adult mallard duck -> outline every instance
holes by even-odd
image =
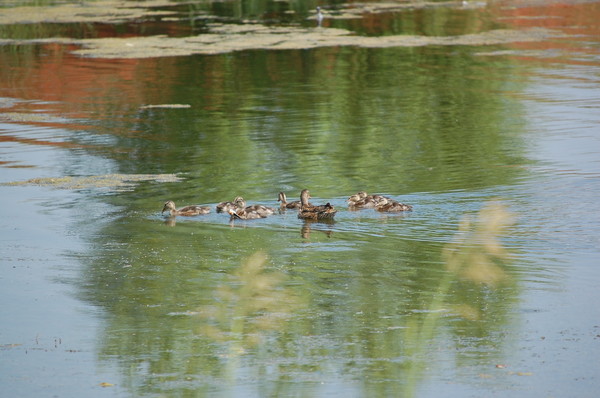
[[[168,210],[171,217],[172,216],[194,216],[206,214],[210,213],[210,207],[195,205],[186,206],[177,210],[174,201],[168,200],[170,201],[165,202],[161,214]]]
[[[245,203],[244,199],[240,196],[237,196],[232,202],[226,201],[220,203],[216,205],[216,212],[219,213],[228,213],[229,209],[233,209],[236,210],[241,207],[241,208],[245,207]]]
[[[287,209],[300,209],[301,205],[300,201],[287,202],[287,198],[284,192],[280,192],[278,196],[278,202],[281,202],[280,207],[280,209],[284,210]]]
[[[323,205],[315,206],[309,203],[310,194],[308,190],[304,189],[301,193],[300,201],[301,203],[301,207],[298,214],[298,218],[308,220],[332,220],[337,212],[333,206],[329,203]]]

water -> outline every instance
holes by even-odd
[[[138,59],[85,58],[71,53],[75,45],[9,43],[1,47],[0,92],[1,291],[0,374],[2,396],[367,396],[532,396],[592,396],[597,391],[599,314],[593,302],[598,299],[600,136],[597,22],[600,2],[573,2],[566,5],[495,2],[485,5],[471,2],[468,7],[444,5],[368,14],[361,19],[325,19],[324,28],[346,28],[365,35],[418,34],[428,36],[472,34],[496,28],[551,27],[574,37],[490,46],[429,46],[402,48],[327,47],[309,50],[252,50],[222,54]],[[2,24],[2,37],[20,39],[66,35],[76,38],[166,33],[180,37],[205,32],[209,22],[248,19],[313,26],[306,18],[313,6],[287,13],[287,3],[245,6],[235,2],[160,8],[209,18],[122,23]],[[310,188],[314,203],[330,202],[339,209],[334,223],[303,223],[292,210],[261,220],[232,222],[223,214],[168,220],[159,214],[164,202],[211,205],[242,195],[249,202],[275,206],[279,190],[296,200],[302,188]],[[345,198],[362,189],[415,205],[413,213],[397,214],[347,210]],[[147,180],[117,186],[131,174],[149,175]],[[347,11],[342,4],[325,9],[333,16]],[[185,104],[185,108],[146,108],[157,104]],[[182,178],[169,180],[151,177],[168,174]],[[112,176],[92,183],[86,176]]]

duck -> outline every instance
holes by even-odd
[[[275,213],[275,209],[271,207],[265,206],[260,204],[256,204],[247,206],[246,201],[240,198],[236,201],[237,207],[238,205],[238,210],[243,209],[247,213],[257,213],[264,217],[266,217]]]
[[[266,218],[265,217],[256,212],[248,212],[244,209],[239,209],[235,210],[231,208],[228,210],[228,214],[230,214],[230,220],[240,219],[245,220],[264,218]]]
[[[230,220],[238,219],[247,220],[265,218],[272,213],[263,209],[255,209],[251,206],[244,208],[239,208],[235,211],[232,207],[227,211],[230,215]]]
[[[394,212],[411,211],[413,206],[401,203],[386,196],[377,194],[373,195],[368,195],[366,191],[361,191],[356,194],[351,196],[347,199],[350,209],[371,208],[381,212]]]
[[[304,189],[301,193],[300,201],[301,203],[301,207],[298,213],[298,218],[308,220],[332,220],[337,212],[333,206],[329,203],[322,205],[315,206],[309,203],[308,199],[311,197],[308,189]]]
[[[359,202],[362,198],[363,193],[366,197],[366,192],[362,191],[350,196],[346,201],[348,204],[352,206],[353,205],[357,202]]]
[[[300,209],[301,207],[301,202],[299,201],[287,202],[287,198],[284,192],[280,192],[278,196],[278,202],[281,202],[280,207],[280,209],[284,210],[287,209]]]
[[[396,212],[411,211],[412,209],[411,205],[401,203],[392,199],[386,198],[386,200],[381,202],[375,206],[375,210],[381,212]]]
[[[245,200],[240,197],[235,201],[236,207],[230,207],[227,211],[230,215],[232,219],[250,219],[265,218],[275,213],[275,209],[271,207],[266,206],[258,204],[247,206]]]
[[[161,213],[163,213],[168,210],[171,217],[172,216],[194,216],[208,214],[210,211],[210,207],[205,206],[193,205],[187,206],[177,209],[173,201],[169,200],[170,201],[165,202]]]
[[[262,218],[266,218],[266,217],[275,213],[275,209],[274,208],[258,204],[254,204],[256,205],[251,205],[244,208],[245,213],[255,213],[260,214]]]
[[[368,195],[366,191],[359,191],[358,193],[350,196],[347,200],[348,205],[351,209],[364,208],[373,208],[377,205],[379,200],[381,200],[381,196],[376,194],[376,197],[372,195]]]
[[[243,198],[240,196],[236,196],[232,202],[226,201],[220,203],[216,205],[216,212],[219,213],[226,213],[230,210],[228,209],[233,209],[235,210],[241,207],[241,208],[245,207],[245,202]]]

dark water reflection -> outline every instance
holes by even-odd
[[[177,173],[183,182],[142,182],[127,191],[87,188],[67,192],[43,187],[0,186],[11,206],[3,206],[2,226],[6,232],[3,264],[36,266],[34,274],[22,269],[24,283],[51,264],[36,290],[66,289],[85,308],[82,322],[97,321],[94,332],[75,330],[73,339],[91,356],[91,374],[109,368],[109,380],[121,395],[352,396],[480,395],[526,391],[588,394],[595,386],[568,381],[563,388],[543,374],[585,378],[596,370],[595,309],[578,312],[596,298],[598,239],[598,178],[597,53],[585,55],[592,68],[579,65],[579,43],[562,51],[572,54],[546,64],[543,57],[527,60],[529,47],[508,46],[522,56],[494,55],[489,47],[427,47],[404,49],[325,48],[307,51],[248,51],[226,55],[132,60],[94,60],[75,57],[60,45],[1,47],[2,114],[0,124],[2,183],[43,177]],[[159,214],[164,202],[211,205],[241,195],[249,201],[277,207],[277,192],[284,191],[295,200],[302,188],[310,188],[314,203],[330,202],[339,209],[334,223],[304,223],[292,210],[260,220],[230,222],[228,215],[214,213],[191,218],[166,219]],[[490,29],[515,10],[489,8],[428,8],[365,18],[382,24],[352,28],[367,33],[455,34]],[[345,198],[362,189],[415,205],[413,213],[397,214],[347,210]],[[284,11],[235,9],[239,2],[213,3],[215,14],[225,18],[255,17]],[[9,365],[24,372],[32,365],[28,353],[40,354],[38,343],[7,349]],[[21,335],[36,336],[37,330],[7,322],[7,345]],[[34,309],[32,305],[4,309],[5,320]],[[72,303],[64,313],[53,314],[55,323],[76,318]],[[11,294],[21,297],[10,273],[1,282]],[[189,108],[145,108],[153,104],[187,104]],[[66,374],[77,373],[79,365],[64,359]],[[20,384],[15,395],[32,395],[33,388]],[[537,43],[532,49],[543,52],[557,44]],[[78,395],[101,394],[85,387]],[[65,382],[56,390],[73,392]],[[330,24],[360,24],[334,20]]]

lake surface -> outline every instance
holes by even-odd
[[[562,396],[593,397],[600,388],[600,249],[600,1],[519,1],[404,3],[307,3],[226,1],[222,2],[158,3],[111,21],[119,10],[95,17],[94,3],[75,3],[87,12],[60,11],[55,22],[46,21],[54,4],[39,2],[33,12],[8,3],[0,13],[0,107],[0,387],[0,396],[149,396],[286,396],[401,397]],[[292,201],[307,187],[315,204],[331,203],[339,210],[333,223],[305,223],[291,210],[258,220],[238,221],[214,212],[215,204],[241,195],[249,202],[278,207],[277,194],[283,190]],[[197,46],[192,54],[171,55],[185,47],[179,41],[141,57],[137,39],[163,34],[168,39],[217,37],[214,29],[226,29],[219,41],[246,35],[244,46],[207,55]],[[399,214],[347,209],[346,198],[362,189],[414,205],[413,211]],[[230,31],[246,26],[276,29],[275,34],[305,38],[306,48],[275,49],[251,32]],[[205,216],[166,218],[160,212],[166,202],[210,205],[213,211]],[[336,29],[351,31],[354,45],[319,41]],[[121,38],[119,56],[109,56],[95,45],[108,37]],[[377,41],[404,35],[422,44],[379,46]],[[326,13],[321,27],[316,26],[313,9],[320,4]],[[494,41],[486,34],[501,29],[503,33]]]

